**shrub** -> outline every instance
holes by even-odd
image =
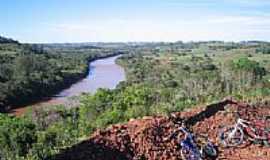
[[[0,125],[1,123],[0,130],[0,146],[1,150],[0,151],[0,155],[6,159],[15,159],[15,156],[23,156],[27,155],[29,150],[32,146],[37,140],[36,131],[35,125],[32,123],[23,119],[12,117],[6,115],[0,114]]]

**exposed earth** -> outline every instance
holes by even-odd
[[[180,136],[172,139],[168,139],[177,128],[175,124],[167,117],[163,117],[146,117],[136,120],[131,120],[124,124],[113,125],[104,130],[98,130],[92,135],[89,140],[84,141],[64,151],[57,155],[52,159],[67,160],[133,160],[137,159],[160,160],[172,160],[181,159],[179,143],[180,139],[184,136]],[[202,107],[193,108],[183,112],[175,113],[179,118],[185,119],[194,135],[199,134],[205,135],[214,143],[218,150],[218,156],[214,159],[221,160],[270,160],[270,147],[262,144],[256,144],[247,142],[240,146],[232,148],[225,148],[221,146],[218,137],[220,129],[224,126],[234,124],[238,118],[234,115],[236,111],[241,114],[241,118],[253,121],[270,115],[270,106],[267,102],[255,105],[248,105],[244,103],[238,103],[235,101],[227,99],[218,103]],[[266,127],[270,127],[270,123],[268,123]]]

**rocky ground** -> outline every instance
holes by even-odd
[[[181,159],[179,142],[184,136],[180,134],[174,138],[168,138],[177,130],[177,126],[168,117],[145,117],[137,120],[131,120],[126,124],[113,125],[104,130],[98,130],[92,135],[90,139],[68,149],[53,157],[53,159],[74,160],[133,160],[137,159],[158,160],[172,160]],[[216,146],[218,150],[218,156],[214,159],[223,160],[270,160],[270,147],[259,144],[249,143],[248,142],[238,147],[232,148],[225,148],[221,146],[218,138],[218,134],[221,128],[226,125],[231,125],[235,123],[237,118],[235,112],[240,113],[241,118],[252,120],[256,120],[268,115],[270,115],[270,104],[252,106],[225,99],[224,101],[206,106],[193,108],[184,112],[175,113],[176,117],[186,120],[186,123],[190,126],[190,130],[195,134],[201,134],[207,136]],[[270,128],[270,122],[268,127]]]

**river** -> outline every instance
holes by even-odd
[[[28,107],[39,106],[62,104],[67,103],[71,97],[77,96],[83,93],[94,93],[96,92],[98,88],[103,88],[114,89],[117,85],[120,82],[125,80],[125,73],[123,68],[115,63],[115,61],[120,55],[117,56],[100,59],[89,63],[89,72],[86,78],[83,79],[74,84],[70,87],[51,97],[47,100],[40,102],[39,102]],[[21,108],[14,109],[12,112],[16,115],[20,116],[21,115],[26,112],[27,107],[21,107]]]

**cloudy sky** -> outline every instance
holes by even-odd
[[[0,35],[14,38],[22,42],[93,42],[102,41],[106,42],[113,41],[174,41],[181,40],[185,41],[214,40],[237,41],[246,40],[265,40],[270,41],[270,0],[0,0]]]

